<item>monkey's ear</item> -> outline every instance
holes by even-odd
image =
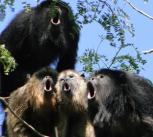
[[[127,83],[127,79],[128,81],[127,77],[126,72],[121,72],[119,76],[122,84]]]
[[[28,73],[26,76],[26,78],[28,81],[31,77],[32,76]]]
[[[85,74],[83,72],[80,76],[84,78],[85,78]]]

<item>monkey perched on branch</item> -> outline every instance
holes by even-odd
[[[25,85],[12,92],[10,96],[9,104],[16,114],[18,116],[32,126],[38,131],[42,134],[53,137],[55,137],[54,131],[54,127],[55,127],[58,120],[57,107],[57,98],[56,91],[54,87],[54,86],[56,82],[56,77],[57,73],[49,68],[45,68],[41,70],[32,75],[32,76]],[[11,113],[9,109],[8,108],[7,113],[6,124],[8,137],[37,137],[37,135],[30,129]]]
[[[57,83],[55,87],[56,87],[59,100],[61,101],[59,110],[60,112],[60,123],[58,127],[59,131],[59,137],[95,137],[94,130],[94,129],[88,117],[87,109],[88,105],[87,96],[87,84],[84,78],[78,73],[72,70],[66,70],[62,72],[61,72],[58,77]]]

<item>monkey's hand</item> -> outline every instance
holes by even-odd
[[[94,126],[96,126],[100,128],[102,128],[106,122],[107,123],[109,121],[111,114],[106,110],[104,106],[101,106],[99,109],[99,110],[95,116],[94,120],[93,121]]]

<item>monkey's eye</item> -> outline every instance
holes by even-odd
[[[89,79],[93,80],[96,78],[92,77]]]
[[[81,77],[85,78],[85,74],[83,73],[82,72]]]
[[[104,76],[105,75],[100,75],[99,78],[103,78]]]
[[[58,80],[63,81],[64,81],[64,78],[61,78]]]
[[[70,78],[73,78],[75,76],[73,75],[69,75]]]

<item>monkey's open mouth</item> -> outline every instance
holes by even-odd
[[[48,92],[52,91],[52,79],[48,77],[47,77],[45,78],[44,79],[44,91]]]
[[[59,8],[57,8],[55,12],[55,14],[53,18],[51,18],[51,23],[54,25],[59,25],[61,22],[60,18],[61,14],[61,9]]]
[[[90,82],[89,81],[87,85],[88,93],[87,95],[88,99],[93,99],[95,96],[96,92],[92,83]]]
[[[63,85],[63,91],[68,92],[72,91],[71,90],[70,86],[66,81]]]

